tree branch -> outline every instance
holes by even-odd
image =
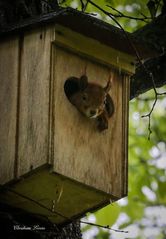
[[[115,14],[111,13],[112,15],[113,16],[117,18],[122,17],[134,20],[135,20],[143,21],[147,23],[150,22],[146,20],[152,20],[152,18],[151,17],[147,17],[143,15],[143,17],[142,18],[130,16],[128,15],[126,15],[116,9],[109,5],[105,5],[108,7],[117,12],[119,14]]]
[[[145,69],[141,66],[140,66],[136,68],[136,70],[135,74],[131,77],[130,86],[130,99],[132,99],[136,97],[140,94],[144,93],[149,90],[153,88],[153,83],[150,79],[146,77],[144,70]],[[160,87],[166,84],[166,55],[163,55],[156,58],[150,59],[144,63],[146,67],[152,74],[155,82],[155,87]],[[158,95],[161,93],[157,93]]]
[[[108,226],[110,225],[104,226],[97,224],[89,222],[86,222],[81,220],[80,222],[83,224],[94,226],[96,226],[100,228],[106,229],[116,232],[124,233],[128,233],[128,231],[120,230],[111,228],[111,227]]]

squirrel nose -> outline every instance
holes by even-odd
[[[91,117],[92,115],[93,117],[96,113],[96,110],[90,110]]]

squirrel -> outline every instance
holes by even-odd
[[[110,79],[108,80],[107,85],[103,87],[95,83],[90,83],[88,82],[88,78],[86,75],[82,75],[80,78],[74,77],[75,76],[70,77],[65,81],[64,88],[65,93],[67,97],[71,104],[73,104],[77,109],[80,112],[85,116],[91,119],[97,119],[98,125],[98,130],[101,131],[108,129],[108,119],[113,115],[114,111],[114,105],[113,101],[111,97],[108,93],[111,87],[111,83]]]

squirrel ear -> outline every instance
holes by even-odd
[[[111,87],[111,80],[109,79],[106,86],[105,85],[104,90],[107,94],[108,93]]]
[[[79,83],[78,85],[79,78],[73,76],[71,77],[70,77],[65,81],[64,88],[65,93],[68,99],[70,99],[70,97],[71,97],[76,93],[79,91]]]
[[[88,79],[86,75],[82,75],[79,80],[79,87],[81,91],[85,90],[87,88],[88,84]]]
[[[108,93],[111,87],[112,83],[112,74],[110,74],[107,84],[104,88],[104,90],[107,94]]]
[[[110,95],[108,94],[106,95],[105,108],[107,112],[109,118],[110,117],[111,117],[114,112],[114,104],[112,99]]]

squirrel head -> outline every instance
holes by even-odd
[[[82,75],[80,78],[74,77],[69,77],[66,81],[64,87],[65,92],[67,97],[72,104],[84,115],[89,118],[96,118],[102,114],[105,110],[106,104],[107,95],[111,87],[111,83],[109,79],[106,86],[104,87],[94,83],[88,83],[88,79],[86,75]]]

